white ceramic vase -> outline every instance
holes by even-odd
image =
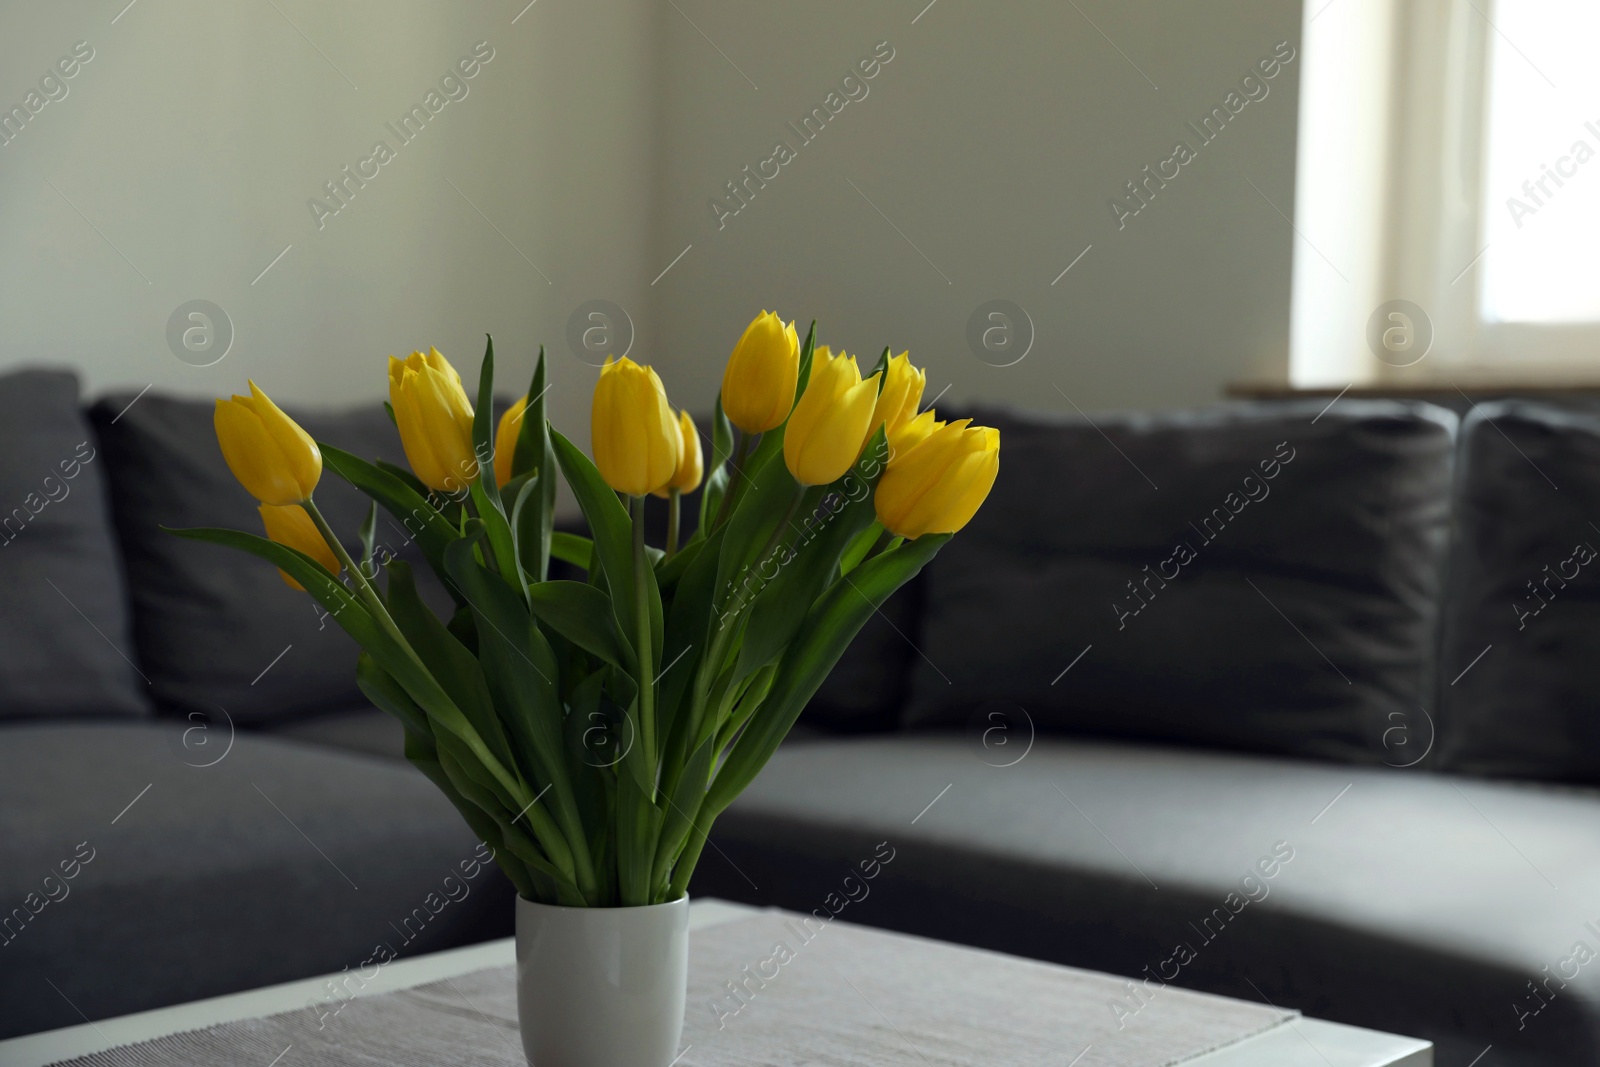
[[[685,1008],[688,959],[688,896],[672,903],[636,907],[606,908],[560,907],[516,899],[516,935],[519,1021],[524,1050],[531,1067],[669,1067],[678,1055]]]

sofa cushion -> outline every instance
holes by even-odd
[[[1600,446],[1600,413],[1529,401],[1506,401],[1479,407],[1464,420],[1455,517],[1456,525],[1441,663],[1440,765],[1468,773],[1600,783],[1600,694],[1591,671],[1600,658]]]
[[[105,494],[104,470],[108,462],[80,408],[76,376],[64,371],[26,370],[0,376],[0,539],[0,697],[0,719],[81,714],[131,716],[148,714],[150,707],[130,628],[127,599]]]
[[[1600,866],[1600,793],[1460,780],[1416,769],[1401,771],[1096,741],[1039,737],[1022,760],[1002,770],[973,738],[925,733],[786,745],[716,823],[690,891],[840,918],[1133,977],[1157,998],[1161,981],[1303,1010],[1310,1015],[1436,1040],[1466,1054],[1439,1062],[1465,1064],[1492,1042],[1494,1063],[1592,1064],[1600,1054]]]
[[[424,953],[511,933],[513,891],[448,801],[412,767],[239,732],[221,760],[184,745],[178,724],[85,723],[0,726],[0,837],[6,848],[0,884],[0,1038],[81,1023],[73,1006],[98,1019],[339,970],[361,971],[386,957]]]
[[[1036,727],[1360,761],[1399,763],[1396,728],[1422,732],[1419,709],[1432,706],[1438,596],[1445,553],[1455,415],[1424,403],[1343,400],[1323,412],[1326,402],[1236,404],[1183,412],[1075,417],[979,412],[1002,432],[1002,467],[992,494],[973,522],[925,571],[925,610],[906,719],[910,725],[959,724],[995,714]]]
[[[215,714],[219,706],[241,724],[360,706],[365,702],[355,683],[356,645],[310,596],[289,588],[271,565],[232,549],[180,539],[159,527],[219,526],[262,533],[255,502],[229,472],[213,433],[213,403],[151,395],[142,398],[117,419],[131,397],[113,396],[98,403],[90,410],[106,453],[117,527],[126,556],[138,647],[157,702],[172,712]],[[339,413],[290,412],[313,437],[364,457],[405,463],[397,434],[380,405]],[[359,531],[369,499],[326,469],[316,492],[317,503],[354,555],[359,555]],[[442,601],[430,572],[399,523],[380,512],[377,539],[412,563],[424,592]]]

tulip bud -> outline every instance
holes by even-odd
[[[516,446],[521,432],[522,418],[526,405],[526,394],[516,400],[501,416],[496,432],[494,464],[497,486],[503,486],[511,479]]]
[[[913,366],[906,351],[888,361],[884,386],[878,397],[872,420],[871,430],[883,425],[891,437],[905,424],[915,417],[926,383],[926,372]]]
[[[661,381],[653,370],[625,358],[616,363],[608,357],[595,388],[592,405],[591,442],[595,463],[604,481],[615,490],[633,496],[642,496],[669,484],[678,470],[680,446],[680,428],[672,413]]]
[[[342,570],[339,560],[303,507],[297,504],[276,506],[262,504],[258,508],[267,536],[274,542],[297,550],[310,556],[334,577]],[[278,573],[290,587],[298,591],[306,591],[299,582],[280,568]]]
[[[389,358],[389,387],[391,404],[407,459],[415,475],[432,490],[455,494],[478,479],[478,464],[472,441],[473,410],[454,367],[433,347],[428,354],[413,352],[405,361]]]
[[[235,395],[229,400],[217,399],[214,414],[214,427],[223,456],[235,477],[261,503],[273,505],[293,505],[310,498],[320,478],[323,461],[315,441],[279,408],[251,381],[249,398]]]
[[[867,438],[878,393],[878,374],[862,382],[855,358],[842,353],[835,358],[824,348],[815,349],[808,384],[790,416],[784,437],[784,458],[789,471],[801,485],[826,485],[843,476],[858,459]]]
[[[703,460],[699,434],[691,417],[687,411],[680,411],[678,422],[680,438],[680,449],[677,467],[669,483],[664,487],[654,491],[657,496],[664,498],[669,496],[668,490],[675,490],[687,494],[700,486],[703,474]]]
[[[721,401],[724,412],[734,425],[747,433],[761,433],[783,424],[793,406],[798,377],[799,343],[793,322],[784,325],[777,314],[763,310],[749,325],[735,347],[726,366],[722,384]]]
[[[894,535],[911,539],[927,534],[955,533],[968,523],[989,494],[998,471],[999,431],[989,427],[972,427],[969,420],[961,420],[939,428],[891,463],[878,482],[873,501],[879,521]]]

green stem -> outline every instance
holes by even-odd
[[[775,527],[762,550],[754,557],[757,567],[779,543],[787,531],[788,527],[805,495],[807,486],[797,484],[794,494],[781,520]]]
[[[668,526],[665,549],[665,557],[670,560],[675,554],[678,547],[680,531],[681,491],[676,488],[670,488],[669,493],[669,513]]]
[[[378,622],[406,651],[417,664],[425,667],[388,612],[386,607],[360,567],[351,557],[312,499],[308,498],[301,504],[326,542],[344,567],[349,570],[356,585],[358,595],[366,603]]]
[[[431,672],[394,621],[383,602],[363,572],[350,556],[325,518],[311,499],[307,499],[302,505],[325,540],[343,566],[350,570],[359,596],[368,606],[377,622],[419,668],[431,676]],[[480,737],[476,746],[463,737],[471,750],[510,795],[520,801],[525,792],[522,783],[510,775],[487,750]],[[558,867],[572,866],[571,854],[559,858],[548,846],[555,841],[566,844],[559,830],[548,819],[541,808],[534,812],[537,803],[530,803],[527,812],[532,827],[536,816],[545,819],[546,837],[555,839],[544,844]]]
[[[745,461],[751,437],[742,430],[736,430],[736,440],[735,453],[731,462],[732,470],[715,518],[706,532],[707,537],[728,518],[742,474],[742,468]]]
[[[654,662],[647,581],[649,563],[645,549],[645,497],[631,497],[633,563],[635,594],[637,680],[642,739],[647,765],[654,771],[657,766],[654,680],[653,676]]]
[[[667,902],[681,898],[687,891],[688,883],[709,835],[710,827],[718,812],[708,812],[702,803],[693,821],[687,843],[673,867],[673,876],[667,891]]]

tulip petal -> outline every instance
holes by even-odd
[[[332,575],[337,576],[342,568],[336,555],[304,508],[300,505],[274,506],[262,504],[258,508],[267,536],[273,541],[307,554]],[[279,574],[290,587],[298,591],[304,591],[304,587],[294,578],[280,569]]]
[[[248,383],[252,396],[243,402],[260,418],[268,433],[277,443],[292,476],[300,486],[300,499],[309,499],[319,481],[322,469],[322,459],[315,440],[290,418],[251,380]]]
[[[748,433],[761,433],[781,425],[788,416],[793,405],[798,376],[799,342],[792,320],[786,327],[778,315],[763,310],[748,326],[735,346],[724,371],[721,396],[724,412],[733,424]]]
[[[306,498],[286,456],[261,419],[241,397],[229,401],[217,400],[214,412],[214,426],[219,445],[230,470],[245,489],[260,502],[277,505],[295,504]]]
[[[954,533],[967,524],[990,492],[998,471],[999,432],[989,427],[972,427],[966,419],[940,428],[893,461],[878,484],[873,505],[885,527],[902,537],[913,538],[926,534]]]

